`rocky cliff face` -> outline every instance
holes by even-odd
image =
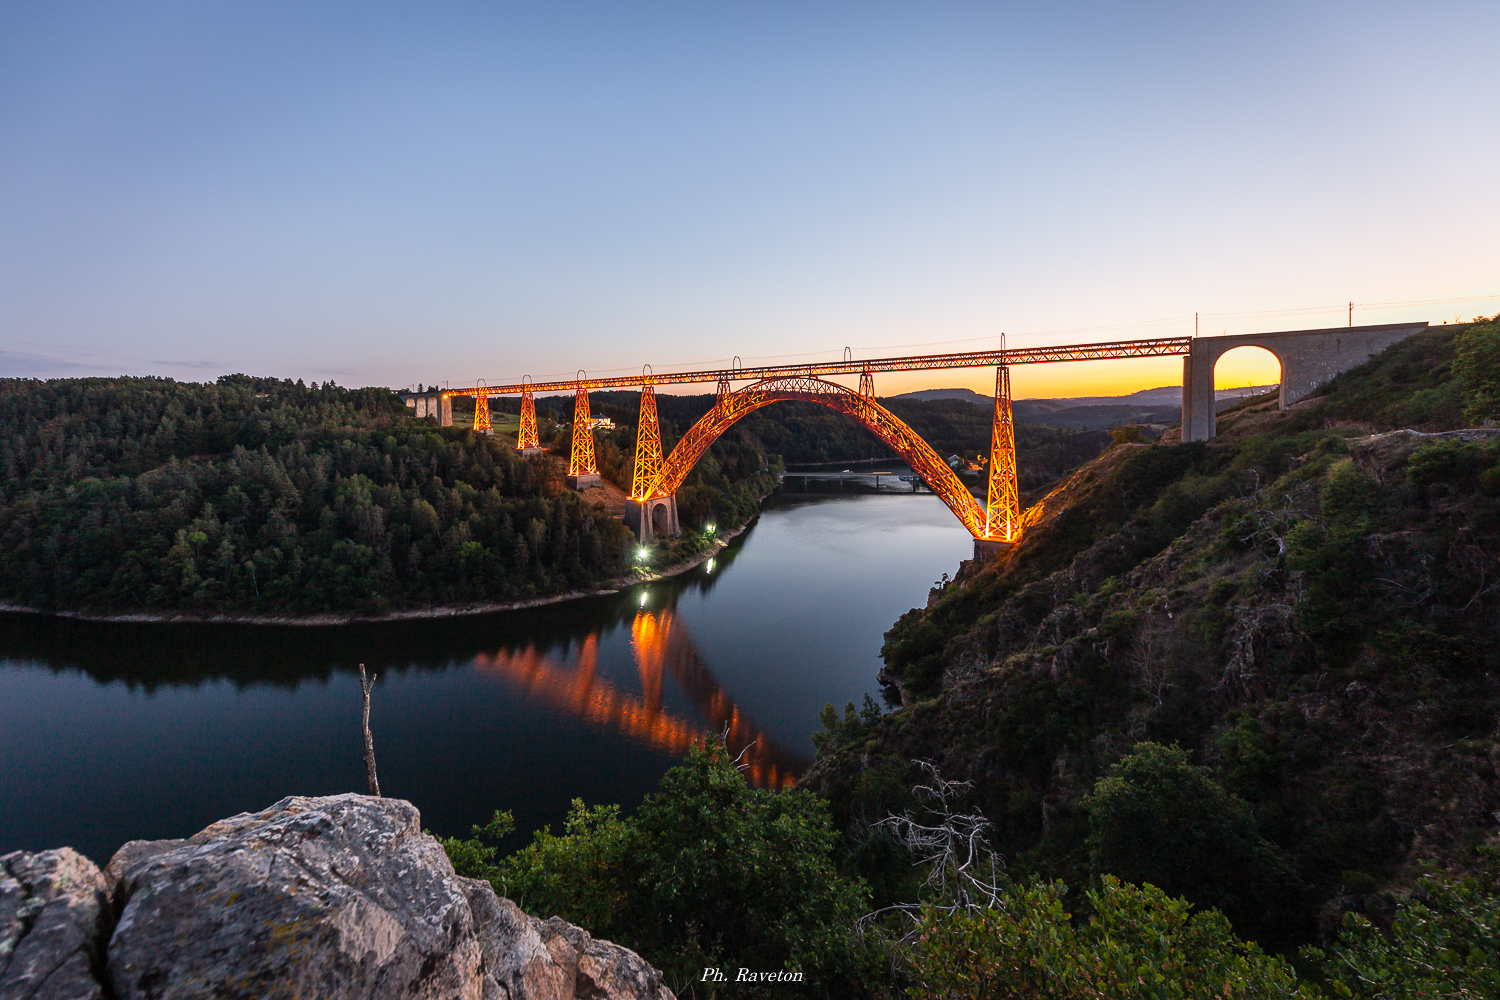
[[[637,955],[556,918],[545,921],[527,915],[483,882],[456,877],[439,843],[421,832],[418,810],[407,802],[350,794],[323,798],[289,797],[261,812],[228,818],[183,841],[133,842],[122,847],[103,872],[69,848],[35,854],[19,852],[0,858],[0,1000],[113,997],[122,1000],[171,1000],[194,997],[432,998],[474,1000],[671,1000],[659,973]]]

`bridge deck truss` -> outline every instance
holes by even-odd
[[[858,376],[876,372],[910,371],[1162,356],[1188,355],[1193,338],[1181,337],[1075,345],[925,355],[794,365],[781,365],[600,378],[573,379],[550,382],[468,387],[443,390],[445,396],[503,395],[520,393],[633,388],[645,385],[716,383],[726,386],[730,383],[794,377],[817,378],[846,375]]]

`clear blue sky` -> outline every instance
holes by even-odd
[[[202,381],[232,371],[391,386],[711,362],[988,346],[1005,330],[1012,345],[1188,332],[1199,310],[1207,333],[1338,325],[1352,299],[1357,323],[1500,312],[1500,215],[1500,82],[1493,59],[1500,3],[1077,4],[552,2],[532,4],[46,3],[0,7],[0,375],[163,374]],[[933,384],[984,384],[991,374],[887,378],[880,392]],[[1110,368],[1122,391],[1163,382],[1154,369]],[[1017,395],[1038,395],[1047,378],[1017,376]],[[1098,368],[1076,394],[1100,390]]]

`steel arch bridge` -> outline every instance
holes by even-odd
[[[703,452],[734,421],[757,408],[781,400],[810,401],[844,413],[872,431],[909,462],[974,535],[976,558],[990,558],[1018,540],[1038,508],[1019,514],[1009,365],[1173,356],[1184,357],[1182,440],[1205,440],[1214,436],[1214,363],[1221,354],[1240,345],[1263,346],[1281,361],[1281,406],[1283,410],[1331,376],[1363,362],[1383,348],[1428,328],[1426,322],[1353,327],[1346,327],[1221,337],[1178,337],[855,360],[847,349],[840,361],[746,367],[736,357],[731,368],[653,373],[647,364],[639,375],[590,378],[583,370],[573,379],[465,387],[402,394],[417,417],[437,417],[442,425],[451,425],[453,397],[472,397],[475,401],[474,431],[492,433],[488,404],[491,395],[521,394],[521,417],[516,446],[523,456],[543,455],[538,436],[533,393],[574,391],[576,403],[568,484],[578,489],[598,480],[588,396],[589,390],[640,387],[641,394],[635,465],[626,519],[645,541],[655,534],[678,534],[674,493]],[[986,367],[997,367],[987,503],[982,508],[954,474],[912,430],[875,401],[872,373]],[[655,385],[706,383],[718,383],[718,401],[711,412],[698,421],[668,457],[663,458],[654,392]],[[859,376],[858,392],[825,380],[827,376]],[[734,393],[731,382],[755,383]]]
[[[516,447],[524,457],[544,454],[538,439],[534,392],[574,391],[575,407],[568,484],[578,490],[598,481],[588,394],[589,390],[639,387],[641,393],[635,461],[625,520],[643,540],[680,533],[674,493],[710,444],[737,420],[763,406],[785,400],[810,401],[850,416],[896,451],[955,514],[974,537],[976,559],[990,559],[1019,541],[1026,522],[1020,511],[1009,371],[1010,364],[1184,355],[1191,348],[1191,338],[1160,338],[1093,344],[857,360],[848,353],[838,362],[743,367],[736,358],[731,368],[654,374],[647,364],[639,376],[590,377],[581,369],[574,379],[536,383],[525,377],[520,383],[447,389],[432,397],[411,395],[418,416],[438,416],[443,425],[452,424],[452,398],[475,398],[474,430],[490,434],[489,396],[520,393],[521,415]],[[873,372],[985,367],[997,367],[987,500],[982,506],[953,472],[921,437],[875,400]],[[657,384],[682,384],[716,382],[718,399],[713,409],[691,428],[669,456],[663,457],[654,388]],[[857,392],[824,378],[839,375],[860,377]],[[730,383],[749,380],[754,383],[736,392]]]
[[[690,428],[665,460],[651,461],[652,441],[643,442],[647,454],[642,466],[657,465],[657,473],[645,482],[636,482],[631,499],[645,504],[673,496],[707,448],[734,423],[755,410],[782,401],[811,402],[844,414],[871,431],[910,465],[975,536],[1010,541],[1019,536],[1019,511],[1013,473],[1006,477],[1012,488],[988,509],[978,503],[951,468],[917,433],[870,396],[822,379],[807,377],[769,378],[737,391],[721,395],[716,405]],[[654,444],[659,457],[659,439]]]
[[[536,424],[534,392],[563,388],[576,394],[568,480],[577,490],[598,481],[588,390],[639,384],[641,396],[632,484],[625,519],[643,541],[680,533],[675,493],[711,443],[738,420],[757,409],[778,401],[812,402],[849,416],[893,448],[974,536],[976,558],[987,559],[1019,542],[1025,524],[1020,508],[1007,351],[859,362],[846,357],[844,361],[836,364],[749,368],[655,375],[645,365],[640,377],[590,379],[584,371],[568,382],[487,386],[442,391],[442,424],[451,423],[451,398],[471,395],[475,400],[474,430],[490,433],[488,396],[519,391],[522,399],[517,448],[525,456],[542,454]],[[987,502],[981,505],[955,473],[916,432],[875,400],[873,372],[930,367],[972,367],[997,363]],[[716,381],[718,397],[714,407],[693,425],[668,456],[663,456],[654,385]],[[1012,352],[1021,363],[1117,355],[1134,357],[1173,353],[1178,342],[1167,340],[1058,350]],[[818,376],[859,372],[858,392]],[[749,378],[758,380],[739,391],[732,391],[731,382]]]

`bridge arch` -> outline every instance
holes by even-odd
[[[1279,386],[1282,380],[1283,359],[1274,349],[1256,344],[1244,344],[1226,351],[1214,360],[1214,392],[1244,388],[1251,385],[1272,385]]]
[[[1281,370],[1279,403],[1281,410],[1312,394],[1318,387],[1339,373],[1359,365],[1391,345],[1427,328],[1426,322],[1195,338],[1184,361],[1182,436],[1183,441],[1209,440],[1216,435],[1216,418],[1214,402],[1215,368],[1220,357],[1241,346],[1261,347],[1275,356]]]
[[[781,401],[802,401],[815,403],[851,417],[896,451],[942,500],[977,539],[985,535],[986,512],[953,471],[919,435],[873,399],[835,383],[808,376],[767,379],[722,397],[717,404],[691,427],[662,464],[646,500],[673,495],[709,446],[735,422],[757,409]]]

